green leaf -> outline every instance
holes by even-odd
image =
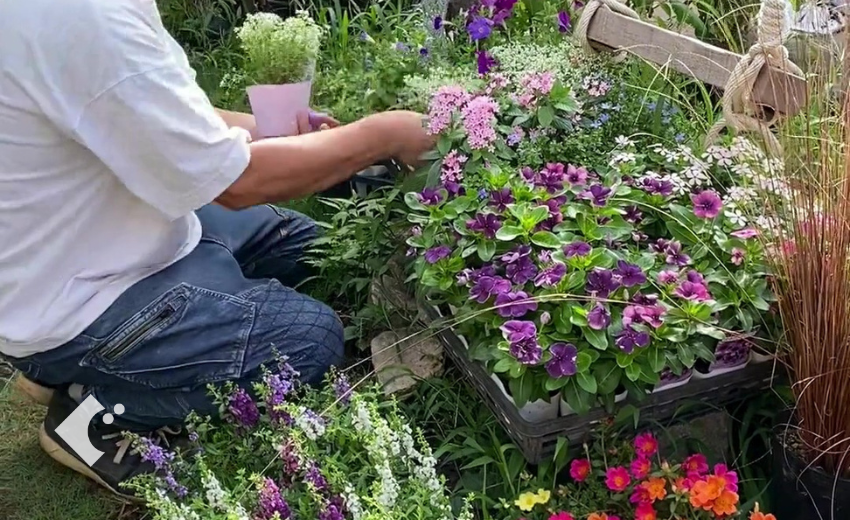
[[[605,331],[599,331],[586,327],[582,327],[585,339],[594,347],[600,350],[606,350],[609,344],[607,335]]]
[[[559,390],[565,386],[569,383],[569,379],[565,377],[559,378],[554,378],[548,377],[544,384],[545,389],[550,392],[554,391]]]
[[[543,128],[547,128],[551,126],[555,116],[553,108],[549,105],[543,105],[538,109],[537,114],[538,120],[540,124]]]
[[[664,353],[661,349],[654,347],[649,350],[647,354],[647,359],[652,370],[659,373],[664,369],[666,362],[665,358]]]
[[[527,372],[519,378],[509,380],[509,385],[512,397],[513,397],[517,407],[521,408],[530,401],[533,391],[533,381],[531,376]]]
[[[452,140],[446,136],[441,136],[437,144],[437,149],[440,153],[443,156],[447,155],[451,150],[452,146]]]
[[[738,307],[735,314],[741,325],[741,329],[745,331],[749,331],[753,329],[753,320],[751,315],[742,308]]]
[[[633,363],[626,367],[625,366],[625,371],[627,378],[631,381],[636,381],[640,378],[641,374],[641,369],[640,365],[636,363]]]
[[[531,236],[531,242],[541,247],[552,249],[558,249],[562,244],[556,235],[548,231],[540,231]]]
[[[589,371],[591,366],[600,356],[599,352],[592,350],[586,350],[578,353],[577,358],[577,371],[582,373]]]
[[[693,350],[689,345],[683,344],[678,344],[677,347],[678,358],[687,368],[691,368],[695,365],[696,359],[695,354]]]
[[[555,474],[559,473],[561,469],[563,469],[568,461],[569,449],[569,440],[565,437],[558,437],[556,444],[556,448],[554,456],[555,468]]]
[[[625,368],[632,365],[634,360],[634,355],[627,354],[622,352],[618,352],[616,356],[617,365],[621,368]]]
[[[565,386],[562,391],[562,395],[567,402],[569,406],[579,414],[584,414],[589,411],[593,404],[595,395],[587,392],[579,387],[575,381],[571,380],[569,385]]]
[[[568,335],[572,331],[573,325],[571,320],[572,314],[571,308],[566,305],[562,305],[554,317],[554,324],[558,333]]]
[[[718,340],[722,340],[726,337],[725,333],[721,330],[715,327],[706,325],[698,324],[696,327],[696,331],[700,334],[708,336]]]
[[[500,373],[508,372],[516,363],[515,361],[509,358],[505,357],[497,361],[493,367],[493,372]]]
[[[405,202],[409,208],[418,211],[426,211],[427,209],[420,201],[417,193],[410,192],[405,194],[404,198]]]
[[[579,387],[588,392],[595,395],[597,392],[597,382],[595,378],[591,375],[587,373],[579,372],[574,376]]]
[[[479,242],[477,246],[477,250],[479,258],[483,261],[486,262],[490,261],[494,255],[496,250],[496,242],[489,240],[484,240],[486,241]]]
[[[462,469],[466,470],[486,465],[496,461],[489,455],[484,455],[477,458],[468,464],[462,467]]]
[[[613,361],[606,361],[595,364],[592,371],[597,382],[598,394],[603,395],[611,394],[615,392],[620,383],[622,371]]]
[[[506,225],[500,228],[496,233],[496,239],[502,241],[511,241],[515,239],[524,233],[523,229],[517,226]]]

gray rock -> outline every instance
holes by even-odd
[[[371,343],[372,360],[378,379],[381,383],[386,394],[405,392],[414,388],[419,380],[436,377],[442,374],[444,357],[443,347],[439,340],[429,330],[400,329],[396,331],[387,331],[374,338]]]

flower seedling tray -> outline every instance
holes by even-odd
[[[458,368],[466,375],[469,381],[519,448],[529,463],[536,464],[553,455],[559,438],[565,438],[574,446],[588,440],[595,427],[611,417],[603,407],[595,408],[585,415],[562,416],[541,422],[530,422],[521,417],[517,408],[500,389],[483,364],[468,357],[466,348],[459,337],[449,328],[444,328],[437,333],[449,355]],[[692,378],[688,384],[649,394],[641,403],[629,398],[620,405],[633,404],[639,411],[640,424],[646,424],[689,419],[710,413],[720,407],[741,401],[772,386],[775,371],[774,362],[749,363],[745,368],[706,379]],[[432,322],[441,318],[438,313],[431,305],[422,305],[423,310]],[[687,413],[680,413],[682,405],[688,405]]]

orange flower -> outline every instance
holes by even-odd
[[[651,478],[640,485],[646,490],[651,502],[655,502],[657,500],[663,500],[666,496],[666,483],[664,479],[660,478]]]
[[[591,513],[587,518],[587,520],[607,520],[608,518],[607,514],[603,513]]]
[[[735,514],[737,510],[736,506],[739,500],[738,494],[728,490],[723,490],[719,497],[714,502],[712,510],[716,516],[726,516]]]
[[[693,505],[694,497],[699,502],[704,509],[708,510],[712,507],[705,507],[718,498],[725,489],[725,479],[712,475],[703,480],[699,480],[694,483],[691,489],[691,500]]]
[[[758,503],[756,503],[754,509],[750,515],[749,520],[777,520],[773,514],[767,514],[760,512]]]

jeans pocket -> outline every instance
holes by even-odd
[[[254,318],[254,304],[241,298],[183,283],[171,290],[122,323],[112,334],[95,344],[80,362],[81,366],[93,368],[106,374],[155,389],[190,389],[212,383],[235,379],[241,376],[245,353]]]

